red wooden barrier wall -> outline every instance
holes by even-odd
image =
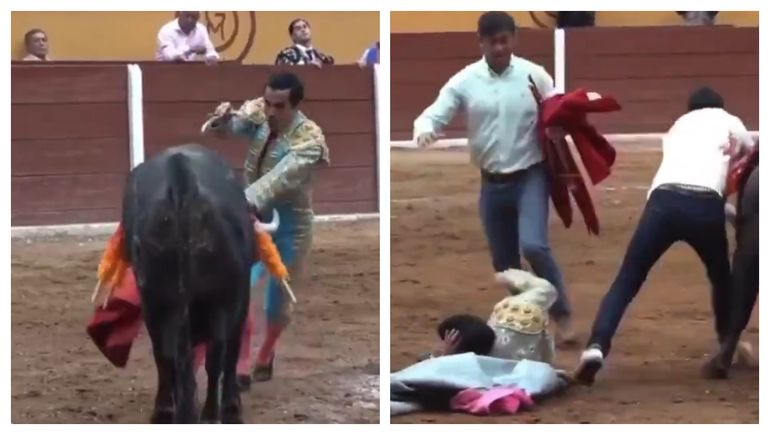
[[[129,156],[127,98],[127,74],[125,65],[61,66],[50,65],[43,67],[12,66],[11,71],[12,86],[11,119],[11,195],[12,225],[61,224],[65,223],[113,221],[117,219],[123,181],[129,169]]]
[[[12,225],[60,224],[114,221],[118,219],[123,182],[129,168],[127,73],[125,64],[52,64],[44,65],[12,65]],[[330,149],[332,165],[319,171],[314,196],[317,214],[377,211],[376,142],[372,72],[349,65],[322,69],[294,68],[306,85],[306,100],[302,110],[324,129]],[[146,159],[168,146],[189,142],[203,143],[223,153],[233,165],[241,170],[248,143],[242,139],[223,140],[199,136],[200,125],[221,100],[236,104],[260,94],[272,67],[225,64],[215,67],[145,63],[141,65],[143,75],[145,150]]]
[[[567,29],[566,34],[566,88],[586,87],[600,93],[611,94],[619,99],[624,108],[622,112],[592,117],[603,133],[663,133],[684,109],[687,96],[698,86],[711,85],[725,97],[728,110],[743,118],[749,129],[758,129],[759,44],[758,28],[737,28],[725,26],[698,27],[680,26],[676,27],[606,27]],[[476,33],[456,33],[392,34],[391,135],[394,140],[412,139],[412,122],[435,98],[442,85],[455,73],[481,56]],[[553,34],[551,30],[522,29],[518,37],[517,54],[541,64],[553,75]],[[447,137],[466,137],[464,122],[461,115],[447,129]]]
[[[579,28],[566,30],[566,80],[568,89],[583,87],[614,96],[622,103],[623,111],[594,117],[596,124],[604,133],[624,133],[666,132],[676,118],[684,112],[689,94],[698,87],[708,85],[724,95],[727,109],[744,120],[749,129],[758,129],[759,98],[759,45],[758,28],[700,27],[607,28]]]

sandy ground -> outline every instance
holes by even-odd
[[[68,238],[51,238],[43,240],[13,240],[12,246],[12,422],[17,423],[144,423],[149,421],[157,380],[148,337],[144,331],[135,346],[127,369],[116,369],[108,363],[85,334],[85,326],[91,313],[89,298],[94,285],[95,269],[106,239]],[[312,283],[296,290],[299,301],[294,322],[279,347],[275,379],[269,383],[253,384],[250,392],[243,394],[245,420],[249,423],[377,423],[379,419],[379,225],[377,221],[318,225],[311,268]],[[205,374],[200,370],[199,401],[203,400]]]
[[[464,423],[759,423],[758,369],[735,370],[730,381],[702,380],[699,371],[706,355],[715,349],[709,289],[704,269],[691,248],[682,244],[674,246],[651,271],[650,277],[627,312],[613,345],[613,353],[593,388],[578,387],[538,405],[534,411],[506,417],[476,417],[460,414],[417,414],[394,418],[393,423],[421,422]],[[391,292],[391,367],[394,371],[411,364],[420,353],[433,349],[436,324],[447,315],[465,312],[487,317],[494,303],[505,295],[493,284],[491,263],[477,213],[478,175],[468,161],[467,151],[392,151]],[[646,190],[660,160],[659,152],[624,150],[619,155],[612,177],[601,184],[597,196],[602,235],[595,237],[588,235],[579,212],[571,229],[565,229],[552,210],[550,232],[552,248],[564,273],[574,310],[576,328],[585,340],[599,303],[618,268],[645,201]],[[579,350],[560,352],[556,365],[572,370],[579,359]],[[757,313],[744,337],[758,346]]]

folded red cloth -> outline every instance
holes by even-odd
[[[571,227],[572,219],[571,194],[583,216],[589,233],[599,234],[599,223],[590,192],[591,186],[599,183],[609,176],[616,157],[616,151],[602,135],[588,122],[587,117],[589,113],[620,111],[620,106],[614,98],[595,94],[591,95],[583,88],[564,94],[559,94],[543,99],[531,79],[532,93],[539,104],[538,133],[548,172],[551,199],[558,214],[567,228]],[[546,131],[547,127],[562,127],[572,138],[578,155],[575,155],[566,143],[556,143],[547,137]],[[587,174],[582,174],[578,166],[580,162],[584,167]]]
[[[98,348],[113,365],[121,368],[126,366],[129,356],[131,347],[139,332],[142,322],[140,295],[136,284],[133,269],[129,267],[125,272],[121,286],[115,289],[106,306],[97,308],[87,326],[86,331]]]

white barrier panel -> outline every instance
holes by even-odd
[[[665,133],[639,133],[637,134],[609,134],[604,136],[612,145],[625,145],[646,140],[661,140]],[[441,139],[426,149],[443,149],[463,147],[468,147],[468,138],[451,138],[449,139]],[[415,141],[411,140],[401,140],[399,141],[391,141],[391,148],[410,149],[418,149]],[[759,140],[759,131],[751,131],[750,133],[755,139]]]
[[[381,143],[380,138],[380,115],[381,117],[380,110],[379,101],[389,97],[386,95],[382,96],[378,94],[383,90],[380,86],[380,65],[375,63],[373,70],[374,78],[373,82],[374,90],[374,107],[375,123],[376,145],[376,177],[378,189],[377,200],[377,210],[380,210],[380,176],[379,161],[380,163],[380,154],[379,152]]]
[[[142,72],[140,67],[135,64],[127,64],[128,82],[128,107],[130,168],[132,169],[144,161],[144,140],[143,117],[143,93]]]
[[[565,33],[564,29],[555,29],[554,34],[554,83],[555,91],[559,93],[564,93],[566,88],[566,46]]]

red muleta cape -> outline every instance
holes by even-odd
[[[588,183],[594,186],[609,176],[616,157],[616,151],[602,135],[588,122],[587,117],[589,113],[620,111],[621,107],[613,97],[590,94],[582,88],[565,94],[558,94],[543,100],[530,77],[532,92],[539,104],[538,134],[547,168],[551,198],[557,213],[567,228],[571,227],[572,219],[571,194],[583,216],[589,232],[593,234],[599,234],[599,222],[591,197]],[[578,156],[573,155],[566,141],[556,144],[546,136],[546,127],[561,127],[572,137]],[[588,181],[580,172],[576,158],[580,159],[585,169]]]
[[[126,366],[132,345],[139,332],[143,321],[142,316],[140,295],[135,280],[133,270],[130,266],[125,272],[121,285],[114,290],[105,307],[96,307],[92,317],[87,326],[86,331],[96,346],[113,365],[121,368]]]

